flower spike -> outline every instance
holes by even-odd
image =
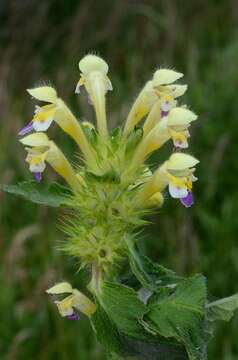
[[[108,77],[109,66],[103,59],[95,55],[87,55],[79,61],[80,78],[76,88],[76,93],[80,92],[81,85],[85,87],[96,114],[96,126],[87,121],[79,122],[52,86],[44,86],[28,90],[29,94],[37,100],[44,103],[36,106],[34,117],[28,125],[19,132],[25,136],[20,140],[27,152],[26,161],[36,181],[40,182],[48,164],[66,181],[73,190],[68,198],[67,205],[72,211],[64,223],[64,230],[69,239],[60,247],[70,255],[80,258],[80,268],[86,267],[91,270],[91,279],[88,289],[97,297],[102,296],[105,279],[110,279],[110,271],[117,271],[120,262],[124,260],[128,253],[128,238],[131,242],[135,237],[133,232],[146,222],[145,216],[155,209],[161,207],[166,200],[165,191],[173,198],[177,199],[187,208],[192,207],[194,200],[192,191],[193,182],[197,180],[194,175],[198,160],[182,151],[188,147],[190,125],[197,119],[196,115],[184,105],[179,105],[179,99],[187,90],[187,84],[176,84],[183,74],[169,69],[158,69],[142,89],[129,112],[124,128],[113,129],[112,135],[108,132],[106,113],[106,94],[113,88]],[[55,304],[62,316],[72,320],[78,320],[80,311],[90,316],[96,309],[95,304],[67,282],[58,283],[46,292],[56,296]],[[49,139],[45,132],[54,121],[77,142],[82,152],[79,164],[73,167],[55,143]],[[146,162],[151,154],[169,141],[173,142],[172,155],[153,172]],[[28,135],[33,129],[37,132]]]

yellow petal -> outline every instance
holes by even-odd
[[[128,115],[125,126],[124,131],[124,135],[128,135],[133,129],[142,119],[144,116],[148,114],[151,109],[158,99],[158,97],[152,85],[152,81],[148,81],[143,88],[136,99]]]
[[[47,290],[46,289],[46,293],[51,294],[59,294],[68,293],[72,293],[73,289],[71,285],[67,282],[62,282],[55,285]]]
[[[47,86],[41,86],[43,87],[39,87],[31,89],[27,89],[28,93],[33,97],[41,101],[43,101],[51,103],[56,103],[57,99],[57,95],[56,91],[53,87]]]
[[[108,72],[108,66],[106,62],[101,58],[99,56],[93,55],[86,55],[79,63],[79,68],[81,72],[85,75],[87,75],[91,72],[94,71],[98,71],[104,74],[105,76]]]
[[[81,312],[88,316],[91,316],[96,310],[96,305],[86,296],[76,289],[74,289],[73,292],[74,297],[73,298],[73,306]]]
[[[159,148],[166,142],[170,139],[170,136],[167,123],[167,117],[166,117],[161,120],[150,131],[143,139],[138,146],[136,150],[133,158],[131,164],[133,165],[137,164],[144,162],[145,158],[152,152]]]
[[[164,199],[163,194],[162,196],[161,192],[158,192],[154,194],[149,198],[148,202],[148,206],[151,207],[161,207],[163,205]]]
[[[33,121],[44,121],[54,116],[56,110],[55,106],[54,108],[47,111],[40,111],[35,114],[33,118]]]
[[[50,146],[49,150],[47,154],[47,158],[46,160],[59,175],[63,177],[66,181],[72,188],[74,190],[78,190],[80,186],[79,176],[76,176],[76,174],[70,163],[64,155],[63,153],[56,145],[53,141],[50,141]]]
[[[200,162],[199,161],[199,160],[190,155],[182,153],[174,153],[169,159],[167,163],[167,169],[168,171],[172,170],[179,170],[177,171],[188,169],[193,167]]]
[[[107,78],[103,72],[97,71],[91,71],[86,80],[85,85],[87,91],[95,109],[97,121],[97,125],[99,133],[104,136],[108,135],[107,125],[106,110],[106,101],[105,96],[108,90],[108,85]]]
[[[167,86],[168,90],[172,93],[173,97],[176,98],[181,96],[184,95],[184,94],[187,90],[188,86],[187,85],[183,85],[177,84],[179,85],[169,85]]]
[[[185,108],[180,107],[176,107],[171,110],[168,116],[168,126],[175,126],[173,127],[182,126],[186,126],[190,124],[190,122],[194,121],[197,119],[197,115],[195,114],[191,111]]]
[[[64,317],[67,316],[72,315],[73,311],[73,303],[74,295],[70,295],[61,301],[55,301],[55,305],[56,304],[59,311],[60,315]]]
[[[37,147],[40,146],[49,146],[50,143],[49,142],[48,136],[44,133],[38,132],[39,133],[34,133],[27,136],[19,140],[21,143],[27,146]]]
[[[162,85],[166,85],[171,84],[182,77],[183,77],[183,74],[169,69],[159,69],[154,73],[153,80],[153,86],[156,87]]]

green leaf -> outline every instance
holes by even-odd
[[[156,337],[147,341],[142,341],[122,334],[101,305],[97,301],[97,310],[90,319],[98,340],[104,347],[107,353],[109,359],[131,359],[135,358],[155,360],[158,359],[183,360],[187,360],[186,352],[182,346],[178,344],[172,343],[167,340]]]
[[[25,199],[38,204],[55,207],[65,206],[67,202],[67,198],[71,193],[70,189],[63,186],[57,183],[53,183],[47,188],[42,185],[43,184],[38,184],[33,181],[26,181],[20,183],[16,185],[0,185],[0,189],[11,194],[22,196]]]
[[[109,282],[104,282],[101,289],[100,298],[100,302],[104,308],[110,318],[116,325],[119,331],[124,334],[134,337],[141,338],[145,338],[144,330],[142,325],[139,322],[143,317],[147,311],[147,307],[139,299],[137,293],[133,289],[123,285]]]
[[[175,289],[171,293],[161,297],[161,299],[157,297],[156,302],[149,305],[150,311],[144,318],[153,331],[155,331],[162,336],[166,338],[174,338],[185,345],[188,355],[190,360],[199,360],[206,359],[206,330],[205,313],[206,291],[206,282],[204,277],[200,275],[197,275],[182,281],[176,285]]]
[[[143,255],[139,253],[139,252],[136,248],[134,243],[128,239],[127,243],[129,251],[129,258],[131,269],[134,274],[143,287],[153,292],[159,290],[161,286],[170,285],[182,280],[182,278],[176,275],[176,273],[158,264],[153,263],[150,259]]]
[[[135,359],[135,360],[139,359],[156,360],[187,360],[188,358],[186,351],[182,345],[178,344],[172,343],[163,339],[157,339],[152,342],[147,341],[147,342],[127,337],[126,340],[127,349],[129,349],[128,354],[135,357],[129,359]]]
[[[97,310],[90,318],[92,326],[96,334],[98,340],[105,348],[109,353],[114,353],[121,354],[122,352],[122,348],[123,344],[120,333],[101,305],[97,302]]]
[[[208,317],[209,321],[214,321],[218,320],[229,321],[233,316],[236,309],[238,309],[238,294],[233,294],[235,295],[225,298],[221,299],[211,303],[207,304],[206,307],[208,313]]]

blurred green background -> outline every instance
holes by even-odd
[[[123,121],[132,102],[139,90],[158,66],[168,66],[184,73],[189,87],[185,100],[199,116],[199,121],[193,126],[190,151],[201,160],[197,173],[200,181],[195,186],[196,205],[190,210],[186,210],[174,201],[168,199],[158,215],[153,216],[154,224],[146,229],[141,245],[153,259],[184,274],[203,272],[208,278],[209,293],[212,299],[227,296],[238,291],[238,192],[237,188],[238,166],[238,8],[238,0],[157,0],[100,1],[86,0],[0,0],[0,183],[14,183],[31,178],[24,161],[24,152],[17,140],[17,131],[32,117],[33,105],[25,89],[39,84],[50,83],[56,86],[60,94],[81,119],[90,119],[92,114],[85,97],[74,96],[74,88],[79,76],[77,64],[81,57],[91,51],[98,53],[108,61],[114,90],[108,97],[111,126]],[[55,281],[65,279],[83,287],[82,275],[76,273],[77,265],[75,261],[57,251],[56,246],[63,236],[58,227],[60,214],[57,210],[37,206],[10,195],[0,193],[0,259],[1,263],[0,282],[0,359],[68,359],[93,360],[106,359],[105,354],[94,338],[86,318],[77,323],[62,320],[44,292]],[[209,347],[209,360],[238,360],[238,345],[237,341],[238,313],[231,323],[219,325],[216,334]],[[56,126],[50,129],[50,134],[72,159],[77,148]],[[44,183],[56,178],[49,168]],[[171,150],[171,144],[165,151]]]

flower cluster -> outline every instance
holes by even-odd
[[[69,219],[65,229],[69,239],[63,247],[69,254],[80,258],[81,266],[91,266],[95,284],[95,280],[115,269],[126,256],[127,250],[126,237],[134,237],[135,229],[145,223],[145,215],[156,207],[161,207],[164,201],[164,194],[167,189],[172,198],[179,199],[186,208],[193,204],[192,185],[196,178],[194,174],[198,160],[181,151],[188,147],[189,129],[192,122],[198,117],[184,105],[178,105],[178,99],[187,91],[187,85],[175,83],[184,75],[170,69],[159,69],[145,85],[134,102],[123,127],[117,128],[110,132],[108,128],[106,109],[106,94],[113,89],[108,74],[108,64],[96,55],[87,55],[79,63],[80,77],[75,92],[80,93],[81,86],[85,88],[90,102],[95,110],[96,126],[91,123],[78,121],[62,99],[58,97],[56,90],[48,85],[28,90],[31,96],[40,102],[36,107],[33,119],[18,134],[25,137],[20,139],[27,152],[26,161],[37,182],[41,181],[47,163],[67,182],[73,193],[68,199],[69,206],[74,209],[73,218]],[[54,122],[65,132],[74,139],[81,150],[80,163],[73,167],[58,147],[45,133]],[[56,303],[62,315],[77,319],[74,310],[82,300],[77,292],[64,283],[60,288],[52,288],[50,293],[71,293],[68,297]],[[149,156],[172,139],[173,154],[156,169],[149,169],[147,162]]]

